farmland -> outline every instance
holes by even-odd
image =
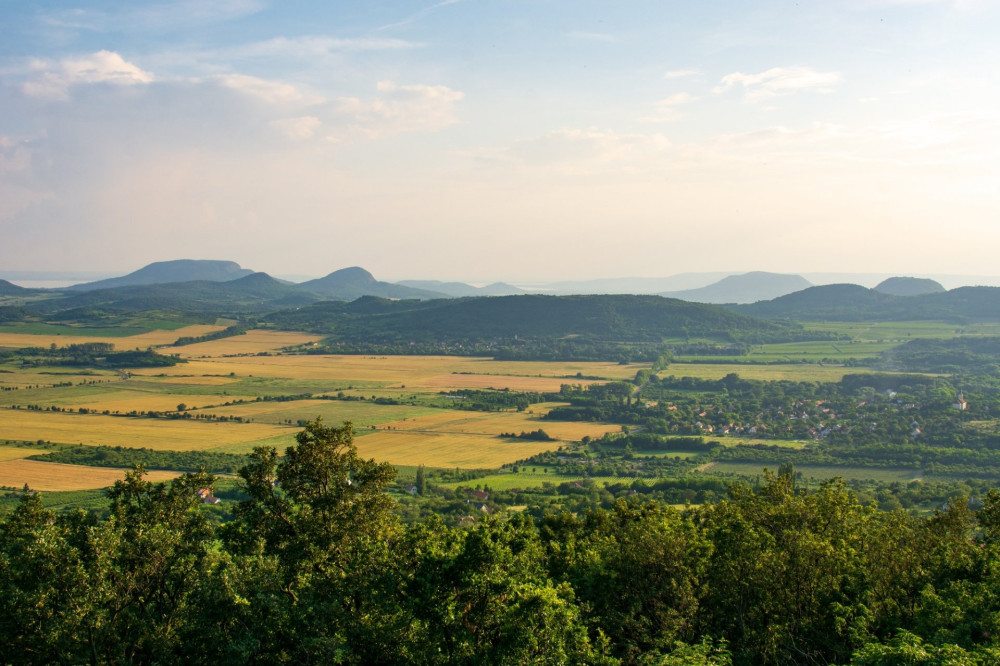
[[[180,356],[188,361],[168,368],[137,368],[126,373],[65,368],[23,368],[9,364],[0,375],[0,384],[11,389],[0,393],[0,439],[141,448],[163,451],[213,451],[244,454],[259,445],[288,446],[303,422],[319,417],[328,423],[354,422],[361,454],[399,464],[454,468],[490,468],[513,462],[587,436],[598,438],[618,425],[540,421],[551,405],[534,405],[526,411],[476,412],[450,408],[456,403],[441,396],[465,389],[553,392],[569,381],[581,385],[631,378],[642,366],[600,362],[584,363],[498,362],[483,358],[435,356],[406,357],[331,355],[287,355],[283,349],[310,345],[318,337],[294,332],[253,330],[242,335],[175,347],[168,345],[183,335],[194,337],[222,329],[217,326],[192,326],[128,336],[60,335],[44,330],[36,334],[0,332],[0,343],[12,348],[114,341],[117,349],[159,345],[160,353]],[[544,426],[552,441],[530,441],[502,438],[498,435],[537,430]],[[3,459],[18,459],[41,451],[6,447]],[[7,480],[11,482],[37,465],[9,467]],[[36,474],[14,485],[35,484]],[[111,477],[95,476],[95,483]]]

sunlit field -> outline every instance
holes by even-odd
[[[463,468],[471,469],[496,467],[530,457],[538,453],[558,448],[562,443],[557,441],[543,442],[500,438],[492,435],[430,432],[403,430],[378,430],[359,437],[354,440],[360,456],[402,465],[425,465],[430,467]]]
[[[41,440],[69,444],[102,445],[182,451],[210,449],[229,444],[255,441],[286,434],[291,428],[263,424],[213,423],[183,419],[160,419],[71,414],[67,413],[7,409],[0,412],[0,439],[34,441]]]
[[[322,336],[296,332],[260,330],[256,329],[243,334],[220,339],[175,347],[170,346],[160,349],[161,353],[178,355],[185,358],[195,358],[205,356],[211,357],[215,356],[253,354],[276,351],[288,347],[303,345],[320,340]],[[163,344],[171,344],[180,336],[178,335]]]
[[[122,469],[73,465],[27,460],[9,460],[0,462],[0,487],[21,488],[26,484],[34,491],[66,491],[96,489],[111,486],[117,481],[123,479],[127,470]],[[145,478],[150,481],[163,481],[178,477],[180,473],[165,471],[150,471]]]
[[[47,449],[17,447],[11,446],[0,446],[0,462],[22,459],[30,456],[50,453]]]
[[[720,379],[731,373],[737,374],[740,378],[766,381],[837,382],[847,374],[870,372],[868,369],[855,367],[849,368],[837,365],[801,364],[803,363],[764,365],[724,363],[671,363],[665,370],[659,373],[660,377],[673,376],[677,378],[688,377],[710,380]]]
[[[123,337],[114,335],[110,330],[90,329],[85,333],[71,327],[62,327],[48,326],[49,331],[36,334],[20,332],[14,327],[0,327],[0,347],[22,348],[27,347],[48,347],[53,344],[60,347],[91,342],[112,343],[117,350],[143,349],[171,344],[181,337],[196,337],[220,330],[225,327],[210,325],[192,325],[172,330],[161,329]],[[61,327],[65,334],[57,333]]]

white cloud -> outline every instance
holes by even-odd
[[[318,129],[322,126],[322,120],[313,116],[301,116],[303,117],[287,118],[271,121],[270,124],[291,139],[302,140],[308,139],[313,137]]]
[[[23,92],[32,97],[66,100],[69,96],[69,89],[75,85],[103,83],[124,86],[147,84],[153,81],[153,75],[123,59],[118,53],[102,50],[87,56],[76,58],[69,58],[58,61],[34,60],[29,65],[29,79],[22,84]]]
[[[273,104],[284,103],[316,104],[322,102],[322,98],[304,93],[294,86],[284,82],[268,80],[241,74],[229,74],[217,78],[224,87],[244,93]]]
[[[341,97],[336,101],[335,111],[350,123],[351,129],[373,138],[412,131],[434,131],[456,123],[455,106],[464,97],[463,93],[445,86],[413,85],[401,85],[388,81],[377,83],[377,96],[372,100],[365,100],[355,97]]]
[[[759,101],[778,96],[783,96],[805,91],[819,93],[830,93],[843,78],[839,72],[821,72],[808,67],[794,66],[773,68],[757,74],[747,74],[740,72],[731,73],[722,78],[719,85],[712,91],[719,94],[740,86],[745,92],[745,100],[752,102]]]

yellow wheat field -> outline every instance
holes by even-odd
[[[0,462],[14,460],[22,459],[30,456],[43,454],[50,452],[46,450],[32,448],[10,447],[3,446],[5,447],[0,447]]]
[[[377,357],[323,355],[286,355],[280,356],[212,357],[192,357],[188,363],[166,368],[134,369],[133,374],[140,376],[186,377],[190,376],[283,378],[311,380],[326,380],[337,385],[353,382],[369,382],[398,388],[439,391],[454,388],[510,388],[516,390],[558,390],[563,383],[589,383],[593,381],[564,376],[563,371],[577,370],[586,376],[611,376],[611,370],[619,371],[620,365],[600,363],[565,365],[555,364],[548,371],[539,363],[496,362],[481,358],[406,356]],[[235,337],[213,342],[220,350]],[[630,377],[642,366],[627,366]],[[169,352],[174,348],[166,348],[163,353]]]
[[[551,421],[539,418],[539,414],[528,414],[524,412],[481,412],[459,411],[438,411],[434,413],[385,424],[382,428],[404,431],[416,431],[441,434],[470,434],[496,436],[502,433],[514,433],[529,432],[542,429],[551,437],[564,441],[577,441],[584,437],[599,438],[606,433],[620,430],[620,426],[600,423]]]
[[[0,413],[0,439],[36,441],[40,440],[73,444],[120,446],[132,448],[147,448],[178,451],[199,450],[275,437],[295,430],[287,427],[261,424],[214,423],[183,419],[176,420],[87,415],[2,409]]]
[[[128,469],[93,467],[26,460],[9,460],[0,462],[0,485],[10,487],[23,487],[26,483],[32,490],[43,491],[74,491],[104,488],[112,485],[118,480],[123,479]],[[176,478],[180,473],[164,471],[150,471],[145,478],[150,481],[157,482]]]
[[[399,465],[423,465],[436,467],[491,468],[530,457],[538,453],[558,448],[560,442],[538,442],[502,439],[494,436],[468,434],[428,433],[399,430],[380,430],[355,439],[360,456]]]
[[[112,343],[116,350],[142,349],[171,344],[179,338],[187,336],[196,337],[220,330],[224,327],[209,325],[193,325],[174,330],[158,330],[127,337],[78,336],[71,335],[28,334],[0,332],[0,347],[48,347],[52,344],[61,347],[90,342]]]
[[[276,351],[286,347],[306,344],[320,340],[322,336],[308,334],[297,332],[258,330],[254,329],[242,335],[177,347],[167,347],[159,351],[168,354],[177,354],[185,358],[214,357],[237,354],[252,354]],[[167,343],[171,343],[181,336],[176,336]]]

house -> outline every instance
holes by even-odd
[[[218,504],[222,501],[217,497],[213,495],[210,488],[201,488],[196,493],[197,496],[203,504],[208,504],[213,505]]]
[[[967,403],[964,398],[963,393],[960,392],[955,401],[952,405],[952,408],[961,411],[965,411],[967,408]]]

